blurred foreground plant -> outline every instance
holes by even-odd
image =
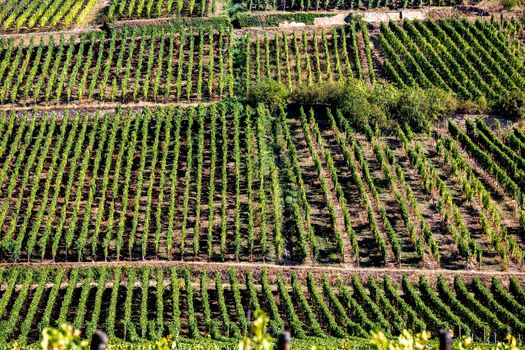
[[[396,340],[392,340],[388,339],[384,333],[379,331],[372,331],[371,335],[370,344],[372,349],[381,350],[402,350],[425,349],[429,340],[431,336],[430,332],[424,331],[415,335],[411,331],[405,330],[403,331]]]
[[[150,349],[157,350],[170,350],[181,349],[180,344],[178,345],[176,340],[172,339],[172,335],[167,335],[169,336],[163,338],[154,344],[156,345]],[[191,348],[185,347],[183,349],[200,350],[220,350],[220,348],[217,344],[213,344],[210,337],[207,337],[206,340],[203,340],[197,344],[193,344]]]
[[[241,340],[238,346],[238,350],[268,350],[273,349],[273,345],[272,338],[267,333],[267,327],[270,320],[268,316],[261,310],[257,310],[254,314],[255,319],[251,322],[250,327],[249,336]]]
[[[518,350],[523,348],[519,341],[513,336],[509,334],[506,337],[506,342],[499,342],[493,345],[490,349],[493,350]],[[471,337],[465,337],[459,345],[458,349],[462,350],[466,349],[477,350],[481,350],[480,346],[474,346],[473,341]]]
[[[427,331],[415,334],[408,330],[404,330],[398,338],[391,340],[382,332],[378,331],[372,331],[369,342],[372,349],[379,350],[413,350],[434,349],[438,349],[438,344],[432,344],[428,342],[431,338],[431,333]],[[506,338],[506,342],[499,342],[487,349],[496,350],[516,350],[520,349],[520,342],[513,336],[509,334]],[[453,345],[453,349],[462,350],[481,350],[482,348],[474,344],[472,337],[464,337],[461,341]]]
[[[414,350],[437,349],[439,345],[435,342],[430,342],[431,333],[427,331],[415,334],[409,330],[405,330],[395,339],[389,339],[382,331],[373,331],[370,336],[369,343],[371,349],[380,350]],[[43,330],[40,345],[43,350],[89,350],[89,340],[81,340],[81,332],[66,324],[62,324],[58,329],[48,327]],[[237,349],[242,350],[269,350],[274,349],[274,342],[267,330],[270,319],[263,311],[259,310],[254,313],[255,319],[251,322],[248,334],[238,344]],[[141,349],[164,350],[180,349],[205,350],[217,350],[221,348],[218,344],[214,344],[209,337],[195,344],[188,346],[183,346],[170,336],[168,336],[155,343],[143,344],[130,347],[129,345],[110,345],[107,349]],[[496,343],[490,347],[483,347],[484,350],[517,350],[522,348],[520,343],[515,337],[508,335],[505,342]],[[466,337],[452,345],[455,350],[482,350],[480,346],[474,343],[472,337]],[[354,347],[350,339],[344,339],[336,348],[350,350]],[[330,349],[335,349],[334,346],[311,346],[311,350]],[[15,343],[11,350],[21,350],[20,344]]]
[[[42,332],[42,338],[41,345],[42,349],[47,350],[87,350],[89,347],[89,342],[86,340],[82,340],[80,336],[81,333],[80,330],[76,330],[71,326],[66,324],[62,324],[58,329],[49,327],[44,329]]]

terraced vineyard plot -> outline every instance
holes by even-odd
[[[4,149],[2,185],[5,190],[2,215],[3,239],[11,258],[112,259],[207,257],[211,259],[256,258],[273,257],[273,245],[282,254],[281,228],[276,227],[282,220],[279,194],[274,202],[270,198],[271,191],[280,191],[275,166],[271,172],[261,173],[261,161],[271,165],[273,159],[258,156],[261,149],[267,149],[266,126],[259,121],[254,111],[248,110],[240,122],[240,107],[227,111],[215,107],[186,110],[179,109],[101,117],[70,115],[63,120],[48,115],[43,120],[15,121],[14,116],[2,119],[6,138],[20,146],[11,152]],[[247,119],[252,113],[254,120]]]
[[[248,10],[257,11],[275,10],[304,11],[333,10],[331,9],[344,10],[371,9],[382,8],[398,9],[407,8],[418,8],[424,6],[453,6],[461,3],[454,0],[432,0],[428,1],[420,0],[351,0],[340,1],[320,0],[289,0],[285,1],[253,0],[244,0],[243,3]]]
[[[365,27],[355,22],[349,26],[335,28],[331,31],[296,31],[292,33],[282,32],[266,33],[264,37],[260,36],[252,37],[248,35],[241,42],[241,50],[244,55],[242,69],[239,73],[244,75],[246,82],[246,89],[249,90],[250,85],[262,79],[273,79],[283,83],[292,89],[302,83],[315,83],[325,81],[336,81],[351,77],[359,78],[374,82],[374,73],[371,69],[372,65],[369,46],[364,50],[359,49],[358,40],[368,40],[368,33]]]
[[[82,23],[88,15],[90,11],[96,4],[99,0],[6,0],[0,3],[0,17],[1,29],[5,31],[25,31],[60,28],[65,28]]]
[[[434,144],[428,139],[410,141],[404,134],[400,134],[401,143],[390,139],[381,140],[373,137],[370,130],[371,143],[354,133],[341,115],[332,116],[328,112],[328,124],[325,118],[317,117],[324,126],[319,129],[312,114],[308,120],[304,114],[301,119],[309,150],[313,159],[328,213],[333,230],[336,245],[344,262],[352,261],[366,266],[380,263],[421,264],[428,266],[439,265],[446,267],[471,265],[476,261],[488,267],[497,264],[508,267],[515,264],[522,265],[523,245],[519,236],[523,229],[523,211],[517,202],[508,206],[495,191],[499,187],[494,181],[487,183],[485,178],[470,168],[465,157],[458,151],[454,143],[446,137]],[[316,241],[312,239],[311,244],[315,258]],[[314,183],[310,177],[305,182],[308,186]],[[306,124],[312,126],[309,137]],[[512,197],[504,200],[512,202]]]
[[[453,122],[449,122],[449,131],[468,154],[482,167],[483,171],[491,177],[493,181],[498,183],[500,190],[505,193],[511,198],[510,202],[521,208],[516,211],[522,231],[525,227],[525,210],[523,210],[523,192],[524,170],[523,145],[524,138],[523,132],[518,129],[513,129],[503,138],[498,137],[483,120],[478,119],[475,123],[468,120],[466,133]],[[506,242],[508,246],[506,252],[500,251],[500,256],[505,257],[517,247],[517,241],[512,237]],[[488,233],[497,247],[500,247],[500,237],[487,228]],[[503,238],[507,238],[507,232],[514,231],[510,226],[502,229]],[[516,250],[514,257],[518,260],[523,259],[523,251]],[[487,203],[486,207],[492,212],[491,205]],[[481,191],[482,196],[487,197],[488,193]],[[479,183],[473,186],[478,187]],[[502,248],[498,250],[506,250]]]
[[[525,295],[522,284],[517,278],[501,279],[494,277],[489,283],[476,278],[466,281],[457,275],[450,283],[443,277],[433,278],[429,281],[423,277],[413,283],[405,276],[399,284],[388,277],[363,280],[356,276],[344,276],[330,281],[327,277],[310,274],[306,276],[271,274],[264,270],[256,273],[231,270],[212,273],[201,272],[194,273],[184,269],[146,267],[141,269],[127,268],[80,268],[68,270],[54,269],[7,269],[2,272],[4,287],[0,293],[0,308],[2,340],[17,340],[22,344],[34,341],[40,327],[69,322],[89,336],[99,327],[105,328],[111,338],[132,341],[143,339],[158,339],[167,333],[196,339],[208,335],[214,338],[239,338],[247,327],[246,311],[261,308],[271,316],[270,333],[275,336],[282,328],[290,329],[294,338],[334,336],[334,337],[365,336],[370,330],[378,328],[395,335],[407,326],[415,330],[427,329],[434,333],[440,328],[449,327],[459,334],[471,334],[479,340],[494,336],[503,337],[510,331],[518,336],[525,332],[523,299]]]
[[[386,77],[401,86],[438,87],[457,94],[461,98],[475,100],[483,95],[491,101],[506,93],[524,88],[523,59],[512,52],[507,40],[497,26],[488,21],[472,23],[454,20],[426,21],[406,21],[403,28],[394,22],[383,26],[378,41],[383,53],[373,52],[367,25],[358,21],[329,30],[269,31],[264,34],[235,36],[232,30],[173,33],[170,28],[113,30],[108,35],[99,32],[81,35],[68,41],[51,37],[29,42],[28,47],[16,46],[13,40],[0,40],[0,103],[17,105],[70,103],[85,105],[100,102],[183,102],[212,101],[249,92],[254,83],[266,79],[278,80],[292,90],[299,86],[328,81],[340,81],[352,77],[362,79],[372,86],[376,80],[375,66],[381,66],[380,78]]]
[[[86,103],[94,101],[177,101],[210,100],[233,95],[232,48],[229,44],[230,32],[185,34],[167,33],[161,31],[136,28],[132,30],[114,31],[108,37],[100,33],[81,34],[79,43],[74,43],[74,37],[67,43],[62,37],[57,44],[51,36],[48,46],[43,41],[37,42],[32,41],[26,49],[22,46],[15,47],[12,39],[0,46],[1,63],[0,68],[0,100],[4,103],[28,104],[37,103],[63,103],[67,102]]]
[[[405,21],[403,28],[393,22],[381,25],[380,45],[386,55],[383,65],[386,75],[399,85],[418,86],[426,88],[434,86],[456,93],[463,98],[474,99],[483,96],[492,99],[509,91],[523,89],[525,83],[522,57],[511,53],[507,41],[496,26],[487,21],[477,21],[473,24],[463,20],[440,20],[438,21]]]
[[[221,261],[271,261],[279,263],[341,263],[365,266],[438,266],[456,268],[474,264],[486,269],[513,268],[522,266],[524,214],[520,204],[508,194],[497,192],[504,182],[491,180],[476,167],[455,141],[445,135],[437,144],[429,139],[415,139],[402,133],[400,139],[368,137],[355,133],[341,112],[296,110],[271,116],[264,106],[254,109],[237,105],[218,104],[207,107],[137,112],[119,112],[115,115],[66,114],[17,119],[15,114],[3,115],[1,120],[0,168],[2,257],[5,261],[35,260],[170,259]]]
[[[509,194],[515,197],[518,202],[521,195],[520,188],[525,187],[525,159],[521,156],[521,151],[523,140],[523,133],[518,129],[514,129],[508,136],[508,141],[501,140],[483,120],[478,119],[474,122],[468,119],[466,122],[466,131],[468,136],[462,135],[457,131],[455,125],[451,122],[448,129],[453,133],[457,135],[460,140],[467,148],[475,158],[481,157],[483,154],[492,156],[493,160],[490,165],[497,169],[501,169],[500,173],[504,176],[500,178],[503,187],[507,190]],[[468,147],[474,143],[482,148],[472,148]],[[515,152],[514,146],[518,147]],[[512,142],[510,147],[508,142]],[[485,167],[489,164],[483,164]]]
[[[216,33],[167,33],[161,30],[152,31],[137,29],[114,31],[108,36],[100,33],[82,34],[77,44],[73,38],[68,42],[61,38],[57,44],[51,36],[49,45],[45,44],[43,39],[39,42],[32,41],[27,48],[15,46],[12,40],[0,44],[0,102],[21,105],[37,103],[69,103],[86,104],[99,101],[106,102],[132,102],[143,101],[176,102],[206,101],[235,96],[235,89],[248,92],[250,84],[263,78],[279,80],[293,90],[298,84],[341,80],[351,77],[361,78],[372,83],[375,78],[369,45],[363,50],[358,49],[358,42],[368,39],[366,28],[354,23],[350,26],[338,28],[329,33],[309,31],[278,34],[274,32],[262,37],[245,37],[233,43],[233,32],[227,30]]]
[[[500,178],[487,176],[451,138],[445,136],[438,141],[435,147],[436,154],[441,156],[437,159],[429,159],[418,145],[411,149],[406,147],[408,157],[417,169],[424,182],[426,190],[436,195],[437,203],[439,210],[445,219],[448,231],[456,246],[458,254],[468,261],[498,261],[504,268],[513,262],[521,265],[523,258],[523,248],[519,232],[523,232],[523,209],[521,204],[500,191],[505,182]]]
[[[187,16],[202,17],[215,12],[215,0],[139,0],[111,0],[107,11],[109,19],[125,19],[148,18],[179,16]]]

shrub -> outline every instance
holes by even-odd
[[[311,85],[307,84],[302,84],[293,92],[291,100],[294,103],[305,106],[329,106],[333,108],[341,109],[348,118],[352,126],[357,129],[363,129],[365,125],[373,124],[379,126],[384,129],[389,129],[393,124],[388,119],[381,101],[389,99],[386,96],[378,98],[375,94],[375,90],[370,90],[364,81],[356,79],[349,79],[345,81],[333,82],[328,81]],[[389,85],[389,88],[395,89],[395,87]]]
[[[345,97],[345,83],[341,81],[326,81],[313,84],[302,83],[294,91],[292,95],[292,102],[305,106],[314,106],[323,105],[335,107],[339,107],[344,103]]]
[[[525,93],[521,91],[516,90],[502,96],[493,103],[492,109],[493,113],[503,116],[507,119],[514,120],[521,120],[525,119]]]
[[[520,0],[501,0],[501,6],[503,6],[503,8],[509,11],[515,10],[513,9],[520,4]]]
[[[415,88],[406,88],[401,90],[398,102],[390,111],[391,116],[400,124],[408,123],[413,131],[429,131],[433,122],[441,120],[457,109],[458,105],[457,99],[449,93],[441,89],[433,88],[427,90],[417,87]]]
[[[464,114],[484,114],[489,111],[488,102],[485,96],[481,96],[474,100],[462,100],[458,101],[458,107],[457,112]]]
[[[377,83],[371,90],[363,80],[351,79],[344,82],[325,82],[313,85],[300,85],[294,92],[292,96],[292,102],[306,106],[317,106],[322,105],[340,109],[347,115],[352,126],[357,129],[362,129],[367,125],[371,125],[383,130],[394,130],[397,124],[403,125],[408,123],[414,131],[428,131],[434,122],[441,120],[458,109],[459,105],[458,100],[451,94],[438,88],[424,89],[418,87],[399,89],[388,83]],[[480,108],[476,104],[476,109]]]
[[[250,89],[247,96],[247,101],[252,104],[256,105],[260,103],[264,104],[271,109],[281,106],[285,106],[288,102],[289,92],[285,85],[275,80],[267,79],[250,85]]]

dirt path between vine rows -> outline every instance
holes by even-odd
[[[128,103],[112,102],[82,103],[56,104],[43,105],[39,104],[35,104],[23,106],[8,104],[0,105],[0,111],[18,111],[22,112],[27,111],[59,111],[68,110],[73,111],[77,110],[88,111],[94,110],[103,111],[115,110],[116,108],[129,109],[154,108],[160,107],[181,106],[189,107],[190,106],[207,106],[220,101],[192,102],[166,102],[142,101],[140,102],[132,102]]]
[[[58,31],[36,32],[28,33],[6,34],[0,34],[0,39],[11,39],[11,38],[15,40],[15,46],[18,46],[21,41],[26,48],[29,44],[32,37],[36,46],[37,46],[42,38],[45,44],[48,44],[51,37],[54,37],[55,42],[59,42],[61,36],[64,36],[64,41],[69,43],[70,37],[74,36],[76,37],[75,42],[79,43],[81,34],[91,32],[98,31],[100,30],[96,27],[91,26],[84,29],[70,29]]]
[[[340,277],[345,278],[352,275],[357,275],[364,279],[370,277],[381,278],[387,275],[393,280],[399,282],[406,275],[413,282],[418,282],[420,276],[424,276],[433,284],[440,275],[451,282],[455,276],[459,275],[467,282],[477,277],[489,283],[492,277],[499,277],[504,284],[508,284],[508,277],[515,277],[525,283],[525,272],[513,271],[509,272],[503,271],[459,270],[399,268],[361,268],[346,266],[282,265],[263,263],[235,262],[203,262],[181,261],[156,261],[146,260],[144,261],[82,262],[61,262],[57,263],[49,261],[34,263],[1,263],[0,268],[19,267],[44,268],[81,268],[100,267],[115,268],[119,267],[140,268],[148,267],[155,268],[188,268],[195,271],[204,270],[208,272],[222,272],[234,268],[240,273],[251,271],[257,273],[266,269],[272,277],[276,274],[288,277],[295,272],[301,279],[306,277],[309,272],[320,278],[325,275],[331,280],[335,280]]]

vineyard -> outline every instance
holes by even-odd
[[[521,267],[523,263],[523,242],[520,233],[524,228],[525,213],[522,208],[523,158],[499,140],[481,120],[467,123],[466,133],[454,123],[449,124],[451,136],[444,135],[437,140],[414,138],[410,130],[400,130],[397,138],[378,138],[370,128],[366,135],[355,133],[341,111],[299,109],[273,115],[264,107],[252,108],[239,105],[218,104],[207,107],[148,110],[138,113],[120,111],[115,114],[66,112],[36,115],[5,113],[0,121],[2,130],[0,187],[3,204],[0,213],[2,233],[1,252],[3,261],[53,261],[162,259],[166,260],[249,261],[345,263],[361,266],[419,266],[466,267],[476,265],[484,269]],[[515,129],[505,138],[523,148],[523,133]],[[485,151],[476,146],[483,139]],[[507,177],[501,167],[513,173]],[[505,197],[504,203],[495,196]]]
[[[365,22],[353,21],[347,26],[324,30],[296,30],[289,32],[268,31],[263,34],[247,34],[235,37],[231,29],[183,31],[168,27],[134,27],[112,30],[108,33],[92,32],[68,39],[62,36],[30,40],[27,45],[18,45],[14,39],[0,39],[0,102],[4,104],[29,105],[37,103],[54,104],[82,104],[100,102],[183,102],[212,101],[235,96],[240,93],[249,93],[251,85],[263,79],[271,79],[281,83],[292,91],[299,86],[345,80],[351,77],[364,80],[370,86],[378,79],[388,79],[400,87],[419,86],[424,88],[437,87],[468,100],[475,100],[481,97],[493,100],[507,93],[523,89],[524,83],[523,59],[507,46],[504,31],[499,31],[496,24],[478,21],[474,24],[455,20],[405,22],[403,27],[396,23],[382,24],[377,41],[382,53],[373,52],[371,36]]]
[[[205,0],[164,0],[160,1],[148,0],[110,0],[107,5],[99,6],[100,0],[83,0],[79,1],[69,0],[5,0],[0,5],[0,32],[10,33],[31,32],[74,28],[83,26],[87,24],[98,24],[100,16],[105,16],[110,20],[139,19],[173,17],[202,17],[210,15],[216,12],[216,0],[209,1]]]
[[[14,0],[5,0],[0,5],[0,18],[1,30],[6,31],[26,31],[48,29],[60,27],[69,27],[82,23],[99,0]]]
[[[224,29],[214,32],[173,32],[169,28],[149,30],[137,28],[112,31],[110,35],[99,33],[82,34],[77,43],[73,37],[68,41],[62,37],[56,42],[52,36],[47,44],[42,38],[39,42],[31,41],[27,47],[13,45],[15,40],[0,43],[0,57],[2,61],[0,68],[0,101],[4,103],[26,104],[43,103],[87,103],[97,101],[116,101],[120,102],[139,101],[178,102],[212,100],[234,96],[236,92],[249,91],[250,83],[263,77],[281,82],[292,89],[303,82],[308,83],[343,80],[347,77],[354,77],[373,82],[375,78],[370,50],[359,50],[358,41],[364,42],[367,35],[366,26],[355,23],[347,29],[342,28],[327,32],[315,32],[299,31],[288,34],[268,33],[262,37],[248,35],[234,43],[232,31]],[[234,61],[238,53],[241,57],[242,63]]]
[[[315,31],[311,33],[294,31],[291,35],[287,33],[275,33],[271,39],[267,32],[264,37],[257,36],[253,38],[249,35],[242,40],[240,49],[244,54],[244,72],[240,72],[246,80],[246,88],[249,92],[250,84],[265,79],[272,79],[284,84],[291,89],[303,83],[308,84],[319,83],[325,81],[337,81],[352,77],[374,82],[374,74],[369,45],[363,50],[359,50],[358,41],[364,42],[368,35],[366,25],[355,21],[349,27],[337,27],[328,33]]]
[[[109,36],[102,33],[89,33],[80,35],[78,44],[72,36],[68,41],[61,36],[57,43],[52,36],[47,44],[42,39],[38,42],[31,41],[27,47],[19,46],[15,48],[13,40],[9,40],[2,51],[3,63],[0,69],[1,92],[0,101],[20,104],[103,101],[117,101],[121,102],[142,100],[161,101],[182,101],[214,99],[233,95],[233,74],[232,70],[233,48],[229,44],[231,33],[227,31],[190,33],[165,32],[161,30],[135,29],[113,30]]]
[[[384,8],[395,9],[418,8],[425,6],[452,6],[461,3],[454,0],[431,0],[427,1],[423,0],[354,0],[333,1],[327,0],[288,0],[284,1],[254,0],[244,0],[243,4],[248,10],[255,11],[282,10],[280,11],[308,11],[331,10],[344,10],[375,9]]]
[[[210,273],[203,271],[192,272],[186,269],[145,267],[139,268],[24,269],[6,269],[1,275],[5,288],[0,300],[2,339],[16,339],[21,344],[31,343],[42,327],[68,322],[89,335],[102,326],[111,338],[135,341],[142,339],[158,339],[167,333],[197,340],[209,335],[212,339],[239,338],[247,326],[247,311],[262,308],[267,310],[272,320],[268,330],[275,335],[283,328],[290,329],[294,338],[317,337],[365,337],[370,330],[379,328],[388,333],[396,334],[406,327],[416,330],[427,329],[434,332],[443,327],[449,327],[459,334],[470,334],[476,339],[502,338],[510,331],[517,335],[524,335],[525,292],[516,278],[502,280],[497,277],[484,281],[477,277],[467,280],[458,275],[448,280],[441,276],[429,280],[423,276],[413,281],[406,278],[396,281],[387,276],[360,280],[356,275],[331,278],[309,274],[302,276],[295,273],[270,275],[267,270],[245,272],[232,269]]]
[[[193,0],[163,0],[159,1],[149,0],[112,0],[108,8],[108,17],[111,19],[125,19],[161,17],[178,16],[207,16],[210,12],[214,14],[216,7],[216,0],[212,0],[211,3],[207,0],[201,0],[197,1]]]
[[[396,338],[403,330],[439,332],[443,327],[478,343],[493,344],[511,334],[520,340],[525,336],[525,49],[525,26],[519,12],[488,9],[484,3],[449,0],[280,0],[103,0],[0,0],[0,344],[0,348],[34,346],[45,328],[68,323],[89,339],[99,328],[108,333],[111,343],[135,348],[170,335],[182,346],[217,344],[218,348],[234,348],[247,331],[257,309],[269,315],[268,333],[276,339],[283,330],[290,331],[296,348],[368,348],[367,338],[374,329]]]
[[[474,24],[458,20],[441,20],[439,21],[406,21],[402,27],[395,23],[381,24],[380,45],[385,53],[383,68],[390,79],[400,85],[418,85],[422,87],[435,86],[455,93],[467,99],[474,99],[482,96],[493,98],[510,91],[523,89],[524,82],[523,59],[512,52],[503,33],[494,25],[488,22],[476,21]]]

